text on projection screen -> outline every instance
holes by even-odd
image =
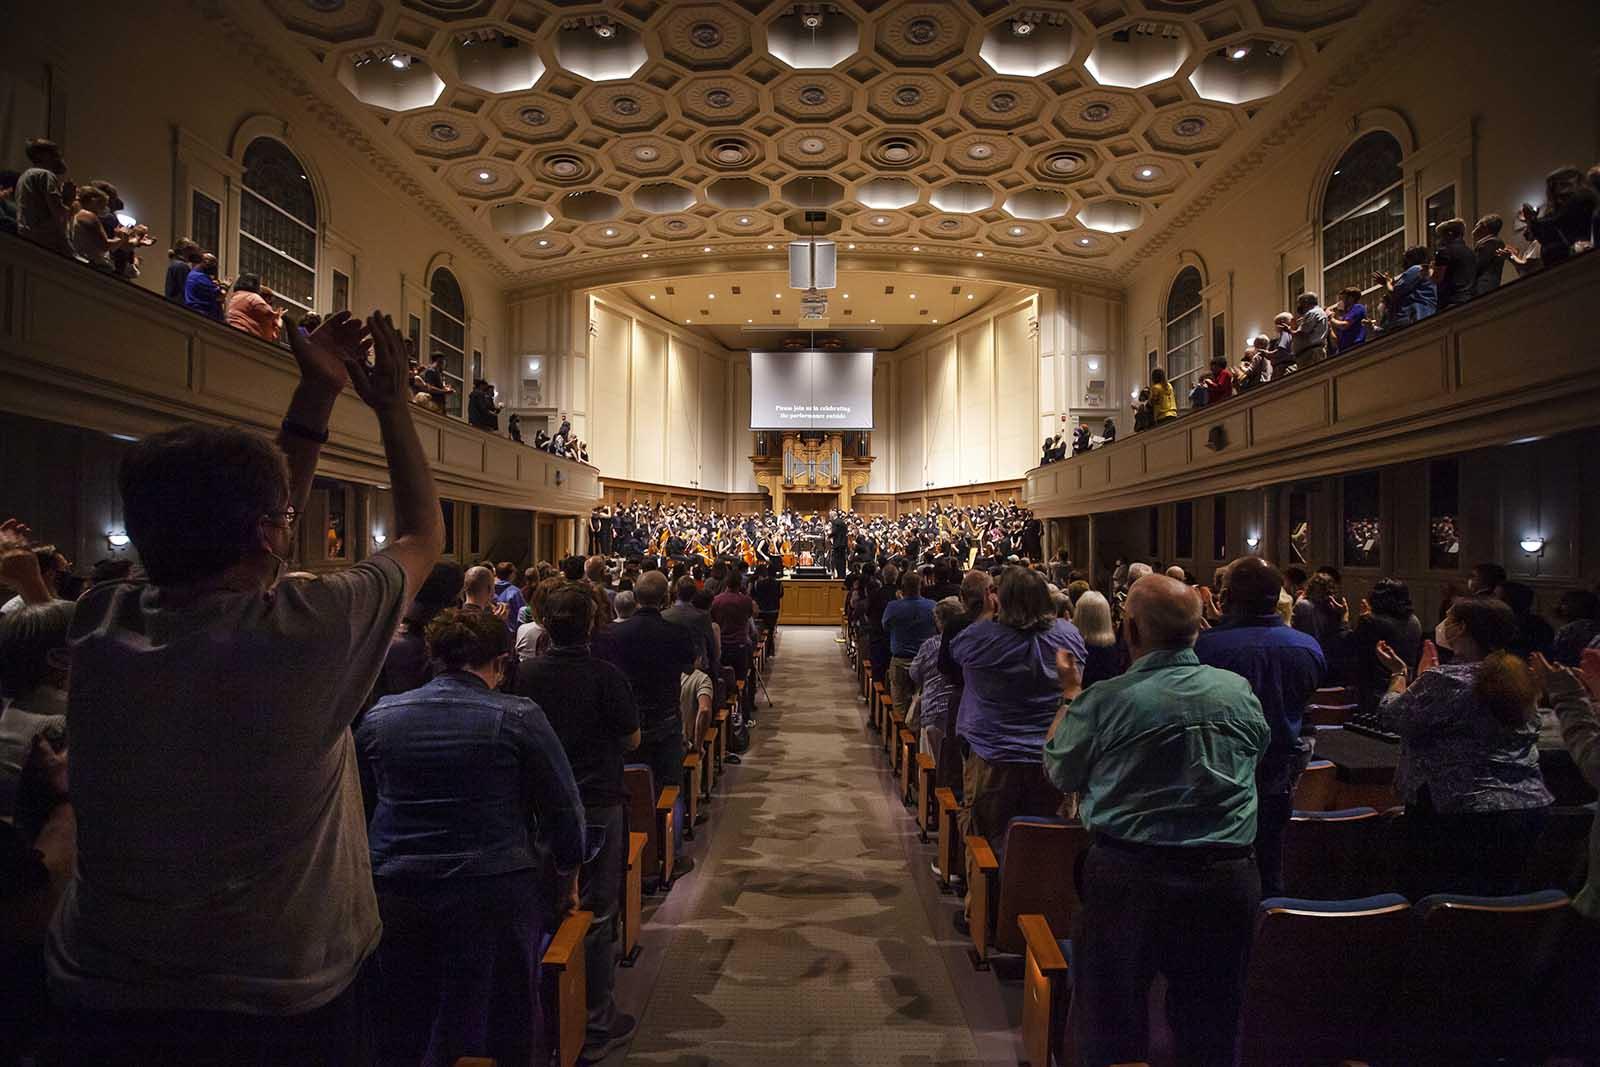
[[[873,428],[872,407],[873,353],[805,351],[751,352],[751,430],[868,430]]]

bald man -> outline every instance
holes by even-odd
[[[1095,835],[1081,872],[1082,905],[1074,934],[1072,1027],[1082,1063],[1092,1066],[1148,1059],[1147,997],[1154,975],[1162,972],[1170,985],[1166,1003],[1179,1064],[1232,1063],[1243,977],[1260,885],[1252,853],[1257,811],[1255,769],[1271,735],[1260,705],[1247,682],[1235,673],[1201,665],[1192,649],[1200,628],[1200,601],[1194,590],[1167,576],[1151,574],[1137,580],[1125,603],[1124,635],[1134,662],[1123,676],[1098,682],[1080,697],[1078,666],[1063,652],[1057,667],[1066,703],[1053,726],[1043,754],[1046,773],[1059,790],[1081,793],[1081,820]]]

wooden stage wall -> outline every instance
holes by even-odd
[[[780,625],[839,625],[844,607],[845,593],[843,581],[839,579],[789,579],[782,582],[784,591],[779,618]]]

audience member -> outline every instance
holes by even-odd
[[[366,793],[375,800],[369,832],[373,882],[384,927],[378,946],[374,1030],[377,1063],[449,1066],[462,1056],[486,1056],[508,1063],[531,1061],[540,1021],[540,956],[551,913],[576,908],[578,868],[585,856],[584,808],[568,757],[537,703],[498,691],[508,669],[511,641],[501,621],[481,612],[450,609],[427,626],[427,646],[441,673],[421,688],[379,700],[355,731]],[[546,846],[556,871],[554,885],[542,880],[536,843]]]
[[[624,589],[619,591],[612,601],[612,605],[615,615],[614,622],[621,622],[633,618],[638,610],[639,604],[632,589]]]
[[[543,708],[569,760],[581,799],[592,854],[584,861],[579,880],[582,909],[594,915],[585,940],[588,1021],[583,1057],[596,1062],[628,1039],[635,1029],[635,1018],[617,1011],[614,995],[615,931],[621,903],[629,828],[624,767],[625,754],[638,748],[642,739],[639,714],[626,676],[617,666],[591,654],[590,637],[597,605],[589,590],[578,583],[565,583],[553,589],[543,601],[542,617],[551,637],[550,651],[518,670],[514,692]]]
[[[1567,165],[1552,172],[1546,177],[1546,202],[1538,211],[1525,202],[1519,212],[1519,218],[1530,238],[1539,242],[1541,255],[1545,266],[1551,266],[1564,261],[1592,238],[1596,210],[1600,203],[1600,195],[1587,183],[1583,171]]]
[[[1435,230],[1439,246],[1433,257],[1433,279],[1438,295],[1438,307],[1440,311],[1466,303],[1474,296],[1477,279],[1477,258],[1466,242],[1466,223],[1457,217],[1441,222]]]
[[[1083,1063],[1108,1064],[1148,1060],[1148,991],[1156,972],[1167,977],[1166,1014],[1175,1042],[1175,1063],[1216,1064],[1232,1063],[1246,964],[1261,884],[1251,855],[1257,816],[1256,767],[1272,735],[1246,680],[1230,672],[1201,665],[1192,647],[1201,626],[1199,600],[1192,590],[1162,575],[1140,580],[1129,592],[1123,626],[1133,663],[1128,672],[1080,694],[1077,660],[1064,650],[1057,655],[1063,703],[1044,750],[1044,766],[1054,787],[1081,795],[1080,815],[1095,839],[1081,865],[1081,906],[1073,933],[1072,1039]]]
[[[1475,272],[1473,296],[1480,297],[1500,287],[1506,257],[1500,254],[1506,246],[1499,236],[1504,225],[1500,215],[1491,213],[1479,219],[1472,232]]]
[[[957,732],[966,743],[964,834],[984,836],[998,857],[1003,851],[1005,830],[1010,818],[1021,815],[1055,815],[1063,802],[1062,794],[1046,779],[1040,760],[1048,730],[1061,700],[1055,652],[1068,651],[1081,663],[1088,655],[1082,638],[1074,624],[1054,617],[1047,585],[1040,574],[1018,567],[1003,569],[994,596],[976,615],[968,605],[969,624],[950,642],[949,654],[962,673],[964,683],[957,718]],[[972,859],[969,854],[967,885],[973,885]]]
[[[775,576],[771,565],[763,563],[756,568],[756,579],[751,594],[758,611],[758,615],[764,634],[766,652],[770,655],[776,651],[776,636],[784,590],[783,583]]]
[[[500,561],[494,568],[495,580],[493,584],[493,596],[495,601],[506,606],[505,620],[514,635],[526,601],[520,588],[516,583],[517,567],[509,561]]]
[[[1291,363],[1293,369],[1306,369],[1327,358],[1327,345],[1330,319],[1326,311],[1320,306],[1317,294],[1306,291],[1296,299],[1296,311],[1291,346]]]
[[[71,215],[68,225],[68,241],[73,252],[95,269],[115,273],[111,254],[123,245],[125,239],[115,236],[108,236],[99,216],[109,206],[109,199],[103,191],[91,185],[85,185],[78,190],[76,211]]]
[[[0,172],[0,232],[17,233],[18,209],[16,195],[18,181],[21,175],[18,171],[3,168]]]
[[[350,724],[372,687],[399,619],[443,548],[442,523],[428,463],[406,408],[403,345],[388,318],[374,314],[364,330],[343,312],[292,345],[301,376],[274,447],[244,431],[193,426],[143,438],[125,455],[119,480],[127,528],[148,579],[96,587],[78,602],[71,636],[72,799],[79,815],[79,862],[55,920],[46,954],[53,993],[66,1012],[67,1061],[361,1062],[365,1057],[363,964],[380,936]],[[389,462],[396,531],[383,551],[345,571],[274,587],[312,482],[329,415],[347,378],[377,416]],[[289,663],[296,684],[282,684]]]
[[[186,278],[183,301],[185,307],[220,322],[223,318],[222,301],[222,289],[217,281],[218,263],[215,255],[206,253],[194,264]]]
[[[456,604],[463,588],[463,570],[454,562],[442,561],[434,564],[427,578],[423,581],[403,615],[400,626],[391,641],[368,703],[374,703],[382,697],[411,691],[424,685],[434,677],[434,665],[428,653],[425,634],[428,625],[440,612]]]
[[[1253,389],[1272,380],[1272,365],[1268,355],[1269,339],[1264,335],[1258,335],[1251,340],[1246,350],[1243,365],[1243,371],[1239,385],[1240,391]]]
[[[192,239],[186,237],[177,239],[168,254],[169,259],[164,282],[164,294],[167,300],[180,304],[184,302],[185,288],[189,272],[200,259],[202,252],[199,247]]]
[[[934,620],[934,602],[922,595],[921,580],[916,571],[908,569],[899,579],[899,597],[884,608],[881,623],[888,637],[890,651],[889,684],[894,711],[903,717],[908,713],[915,685],[910,676],[910,668],[923,643],[937,632]]]
[[[1408,668],[1398,651],[1382,643],[1377,654],[1390,674],[1390,685],[1379,706],[1383,719],[1402,739],[1395,785],[1405,805],[1403,891],[1414,900],[1438,891],[1497,896],[1514,893],[1553,800],[1539,773],[1534,685],[1527,666],[1508,650],[1518,631],[1513,611],[1500,601],[1480,596],[1456,599],[1434,633],[1438,646],[1454,653],[1450,664],[1437,664],[1430,650],[1424,650],[1415,682],[1407,686]]]
[[[1221,352],[1214,354],[1210,362],[1210,374],[1201,380],[1207,388],[1207,404],[1216,404],[1231,398],[1235,393],[1237,384],[1233,372],[1228,366],[1227,357]]]
[[[1151,383],[1149,389],[1150,416],[1152,425],[1158,425],[1177,417],[1176,398],[1172,387],[1168,381],[1165,371],[1159,367],[1151,370]]]
[[[1119,676],[1128,668],[1127,650],[1121,643],[1113,623],[1110,603],[1101,593],[1087,588],[1087,583],[1082,583],[1085,587],[1072,604],[1071,621],[1083,637],[1086,653],[1081,672],[1081,688],[1086,691],[1099,681]]]
[[[279,339],[284,313],[269,302],[274,295],[270,288],[263,285],[257,275],[243,272],[235,280],[224,305],[224,319],[228,325],[272,343]]]
[[[1294,314],[1289,312],[1281,312],[1274,318],[1274,336],[1269,342],[1266,350],[1270,365],[1272,378],[1281,378],[1295,369],[1294,360]]]
[[[721,665],[721,650],[712,631],[712,619],[710,613],[697,608],[693,602],[698,591],[694,579],[686,575],[676,581],[676,602],[663,612],[663,618],[688,630],[691,636],[695,663],[701,669],[710,673],[714,666]]]
[[[1255,769],[1257,812],[1253,845],[1263,896],[1280,896],[1284,891],[1282,865],[1283,839],[1291,815],[1294,786],[1310,757],[1311,746],[1300,737],[1305,709],[1316,689],[1323,683],[1327,667],[1318,641],[1285,625],[1275,609],[1283,578],[1273,565],[1255,556],[1244,556],[1228,565],[1222,591],[1222,618],[1197,638],[1193,651],[1199,663],[1227,670],[1247,680],[1270,730],[1269,742]]]
[[[71,182],[63,180],[67,170],[59,148],[53,141],[37,138],[26,142],[26,155],[30,165],[17,180],[15,196],[18,235],[49,250],[65,255],[72,254],[67,238],[67,225],[72,215],[72,205],[76,198],[76,190]]]
[[[649,571],[641,575],[630,593],[618,593],[615,606],[621,618],[625,600],[637,600],[637,610],[609,628],[602,654],[622,669],[628,680],[638,712],[641,734],[636,760],[649,766],[657,789],[680,782],[685,744],[678,704],[682,675],[694,669],[694,645],[688,630],[662,618],[667,596],[667,577],[659,571]]]
[[[957,777],[950,774],[951,768],[947,766],[945,775],[939,775],[939,765],[947,736],[953,736],[950,714],[951,684],[938,668],[942,634],[963,612],[959,596],[941,598],[934,606],[933,619],[936,632],[922,640],[909,669],[910,681],[917,691],[919,751],[931,754],[935,758],[936,775],[942,783]]]
[[[1600,597],[1588,590],[1569,590],[1562,593],[1556,608],[1556,615],[1562,624],[1555,634],[1552,645],[1553,653],[1550,657],[1554,662],[1563,666],[1576,668],[1580,665],[1582,653],[1600,634]]]
[[[1383,272],[1375,272],[1372,280],[1383,288],[1386,314],[1384,325],[1386,329],[1399,328],[1414,324],[1433,315],[1438,308],[1438,293],[1431,275],[1427,268],[1430,258],[1428,250],[1420,245],[1406,248],[1402,258],[1403,269],[1400,275],[1392,276]]]
[[[472,390],[468,396],[468,423],[474,427],[497,433],[499,429],[499,412],[503,409],[495,400],[493,388],[485,379],[474,379]]]
[[[1326,662],[1327,678],[1332,682],[1343,682],[1348,666],[1348,604],[1341,595],[1337,579],[1323,569],[1310,579],[1301,598],[1296,601],[1293,611],[1293,628],[1309,635],[1318,642]]]
[[[743,575],[734,569],[728,576],[724,586],[715,596],[709,613],[719,628],[723,665],[733,668],[735,683],[748,680],[753,650],[750,630],[756,609],[754,601],[744,592]],[[754,704],[754,683],[745,685],[742,698],[742,705],[746,722],[753,720]]]
[[[36,737],[44,733],[58,749],[66,743],[68,701],[67,636],[75,608],[74,602],[56,600],[27,606],[0,618],[0,694],[5,698],[0,707],[0,822],[14,819],[18,787]]]
[[[1415,671],[1422,651],[1423,635],[1421,624],[1413,612],[1409,588],[1403,580],[1385,577],[1375,582],[1350,637],[1349,657],[1360,710],[1367,714],[1374,713],[1389,685],[1389,670],[1378,654],[1378,647],[1382,642],[1398,654],[1410,670]]]
[[[1338,295],[1338,303],[1330,312],[1330,321],[1336,337],[1338,351],[1344,353],[1367,341],[1366,307],[1362,301],[1362,292],[1357,286],[1343,288]]]
[[[1536,651],[1550,658],[1554,652],[1555,633],[1551,625],[1535,611],[1535,593],[1531,587],[1521,582],[1501,581],[1494,595],[1510,607],[1515,620],[1516,634],[1507,647],[1513,654],[1526,658]]]

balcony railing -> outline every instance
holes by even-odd
[[[1292,375],[1116,442],[1030,471],[1026,477],[1025,500],[1041,517],[1075,516],[1158,504],[1542,437],[1600,423],[1600,347],[1592,328],[1594,300],[1600,295],[1600,253],[1590,253]]]
[[[6,361],[5,386],[0,389],[0,411],[118,434],[141,436],[188,422],[236,425],[275,434],[299,375],[286,350],[191,312],[149,292],[13,238],[0,238],[0,347]],[[443,496],[463,501],[566,514],[585,514],[600,498],[598,471],[592,466],[556,456],[415,407],[412,414]],[[375,417],[349,389],[335,405],[318,473],[376,486],[387,482],[387,469]]]

